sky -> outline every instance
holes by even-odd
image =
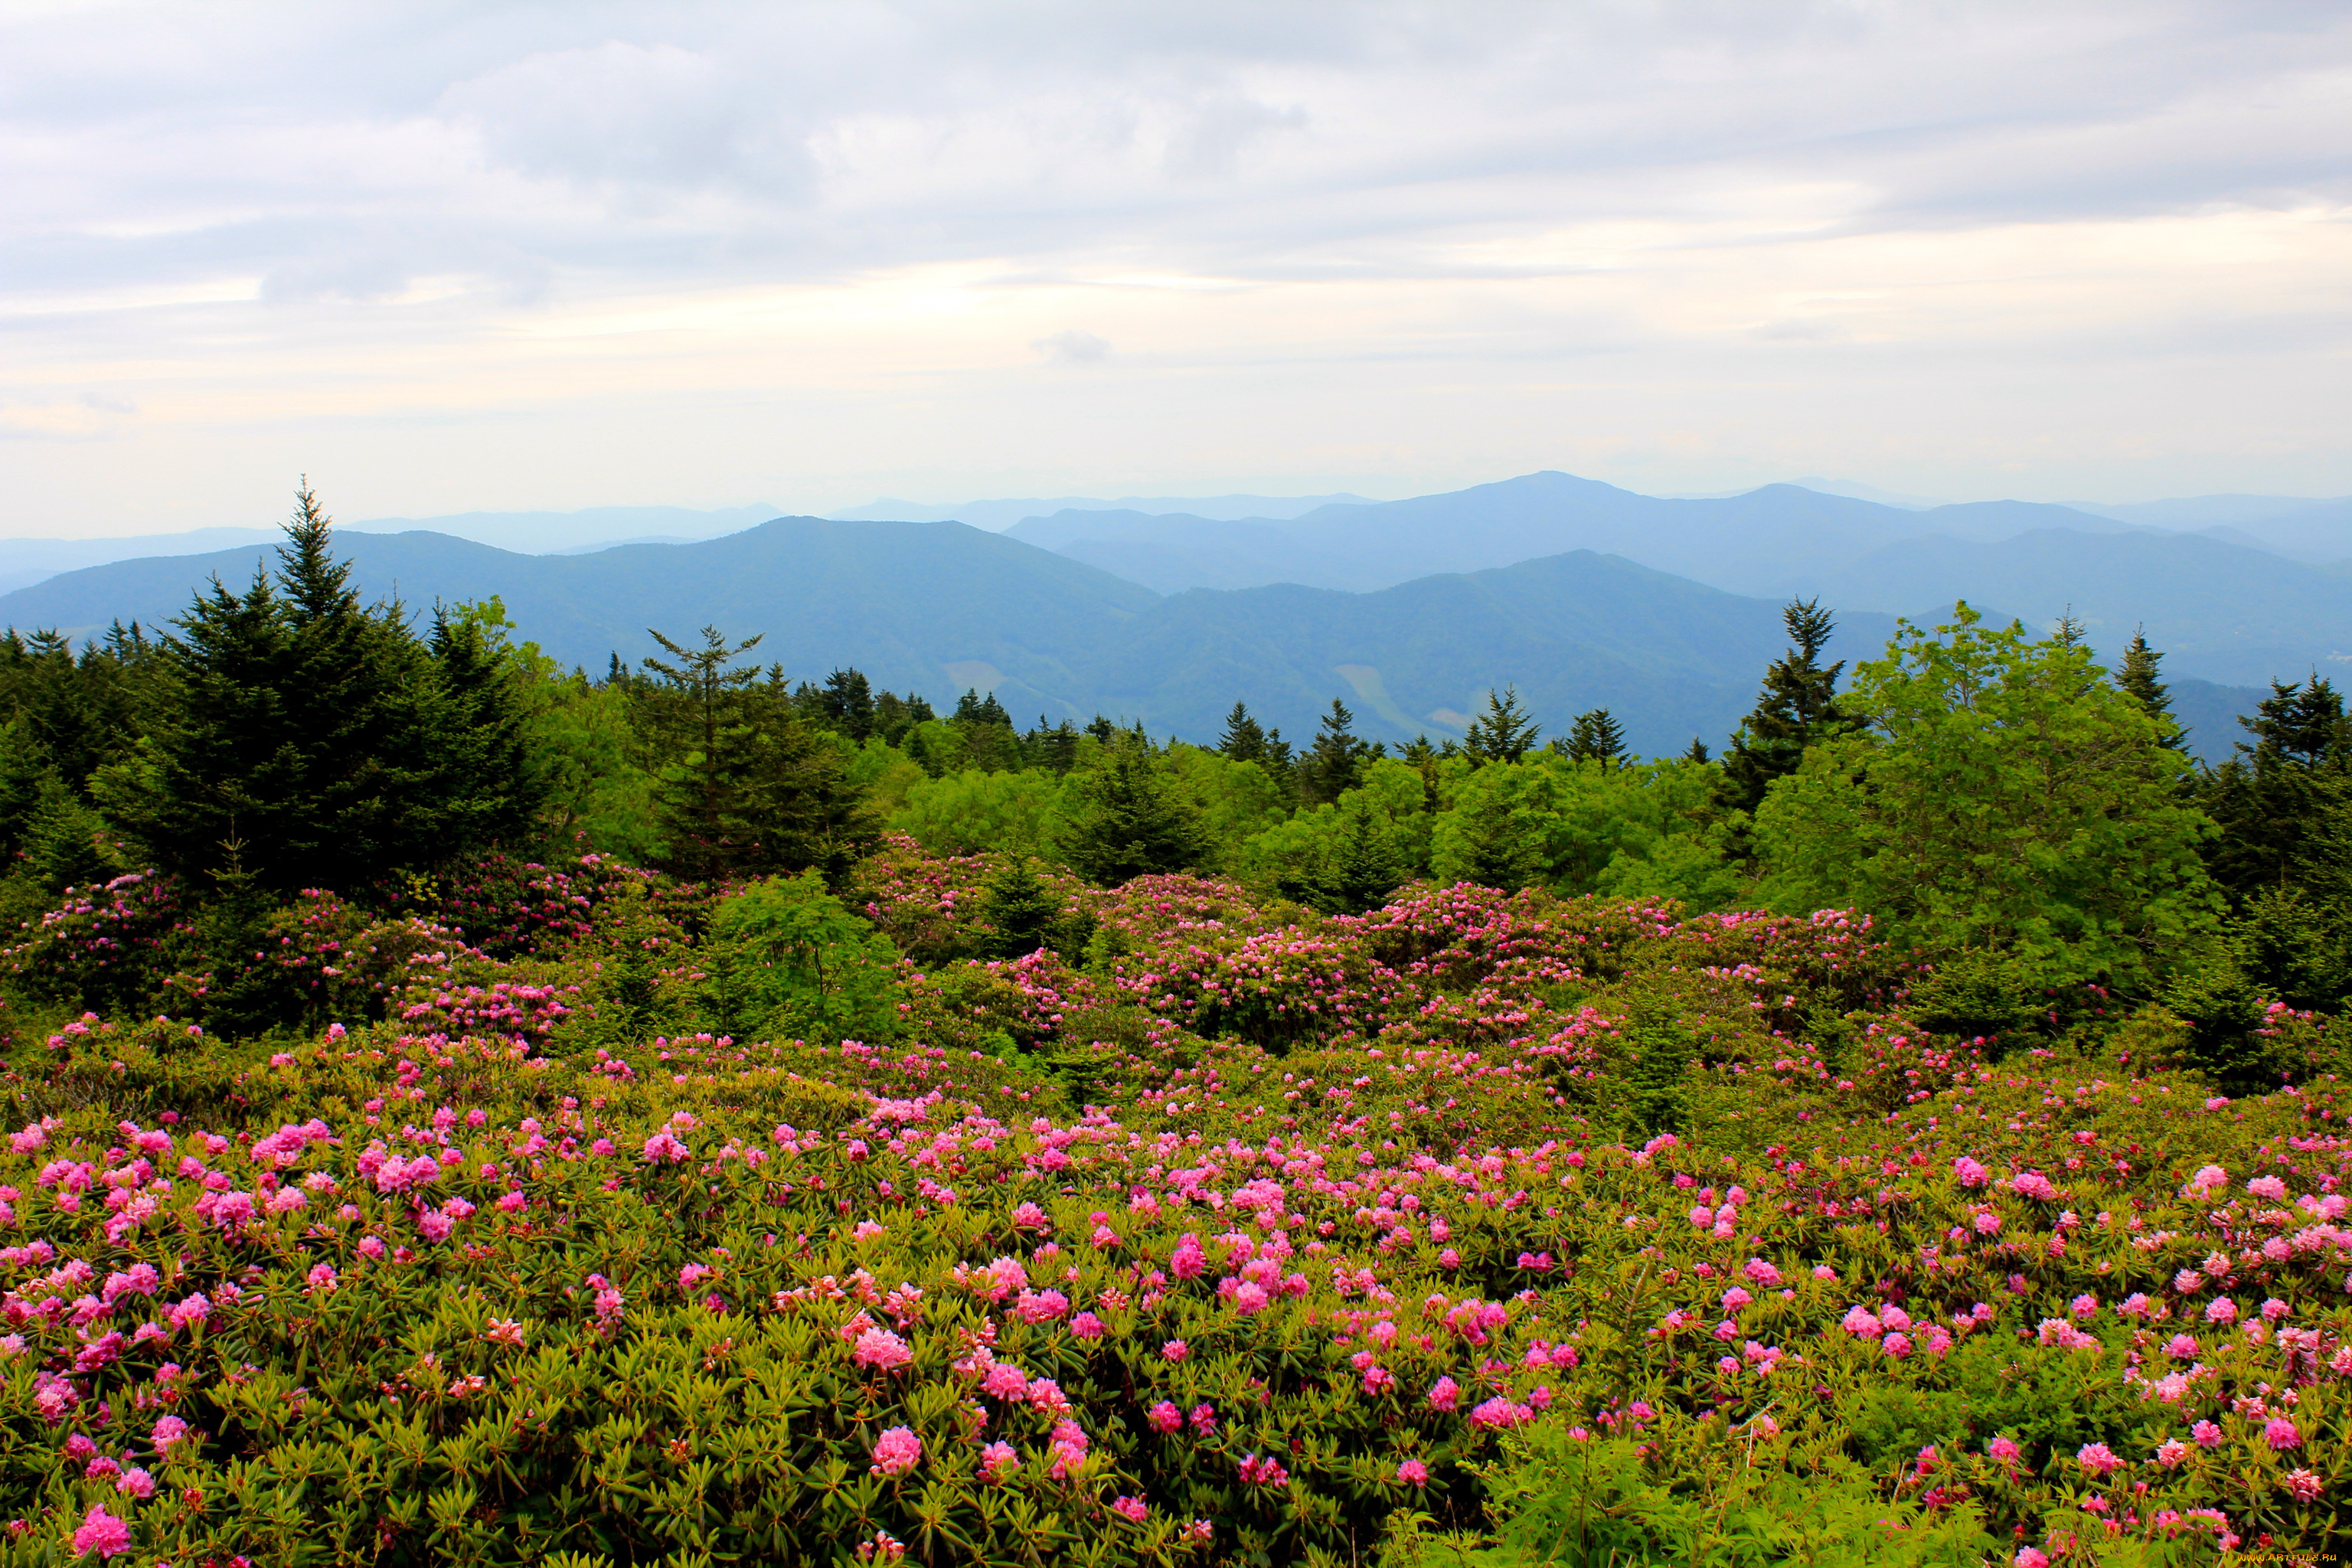
[[[2352,494],[2352,7],[2337,3],[1853,4],[1004,0],[981,4],[0,3],[0,536],[89,536],[277,521],[300,474],[344,517],[642,503],[821,511],[868,501],[1063,494],[1425,493],[1550,467],[1655,493],[1696,493],[1821,474],[1929,498],[2124,500],[2225,491]]]

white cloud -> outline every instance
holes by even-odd
[[[233,521],[294,468],[340,465],[354,515],[489,505],[766,498],[812,509],[878,492],[964,496],[1155,485],[1403,490],[1549,465],[1687,491],[1825,470],[1927,493],[2145,494],[2168,489],[2352,490],[2340,375],[2352,267],[2351,16],[2337,5],[2210,0],[1937,5],[1825,0],[1771,6],[1481,3],[1104,5],[1097,0],[378,7],[349,3],[191,11],[158,4],[0,14],[0,403],[17,414],[0,501],[55,530]],[[1118,342],[1119,375],[1014,377],[1011,369],[1097,361]]]

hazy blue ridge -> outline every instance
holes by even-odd
[[[1392,740],[1454,733],[1491,686],[1514,682],[1550,732],[1590,707],[1610,707],[1643,752],[1680,752],[1695,734],[1717,748],[1753,700],[1760,671],[1784,647],[1777,599],[1735,595],[1601,552],[1572,552],[1468,574],[1440,574],[1365,594],[1287,584],[1167,595],[1058,553],[959,523],[845,522],[792,517],[701,543],[629,545],[583,555],[525,555],[436,533],[337,534],[367,595],[397,595],[411,611],[497,594],[525,634],[560,659],[600,671],[615,651],[631,665],[654,647],[647,627],[684,639],[709,623],[736,637],[764,633],[757,656],[803,679],[854,664],[881,685],[948,702],[968,687],[992,689],[1023,722],[1108,713],[1192,740],[1212,740],[1234,700],[1303,740],[1334,695],[1349,701],[1368,735]],[[161,627],[214,576],[240,589],[271,552],[257,547],[91,566],[0,597],[0,623],[93,636],[116,619]],[[1842,607],[1832,658],[1874,656],[1893,628],[1887,615]],[[2213,689],[2199,696],[2200,739],[2227,748],[2226,720],[2253,695]]]

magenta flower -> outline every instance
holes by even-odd
[[[2273,1451],[2284,1451],[2301,1447],[2302,1439],[2295,1424],[2288,1417],[2279,1416],[2269,1420],[2264,1428],[2264,1437]]]
[[[117,1491],[145,1501],[152,1497],[156,1486],[150,1472],[142,1468],[132,1468],[122,1472],[115,1483]]]
[[[2300,1500],[2310,1501],[2318,1499],[2323,1489],[2323,1480],[2312,1470],[2306,1468],[2295,1469],[2287,1476],[2284,1483],[2289,1492]]]
[[[895,1371],[910,1364],[913,1358],[910,1348],[901,1337],[887,1329],[876,1327],[865,1330],[857,1337],[852,1353],[853,1364],[885,1371]]]
[[[1180,1339],[1165,1342],[1161,1349],[1162,1357],[1171,1362],[1182,1362],[1189,1354],[1189,1348],[1186,1342]]]
[[[1407,1459],[1399,1465],[1396,1477],[1400,1483],[1415,1487],[1425,1487],[1429,1478],[1428,1468],[1423,1461],[1416,1459]]]
[[[1015,1452],[1010,1445],[1001,1440],[986,1445],[982,1451],[981,1479],[991,1483],[999,1482],[1019,1468],[1019,1460]]]
[[[1428,1395],[1428,1403],[1436,1410],[1451,1412],[1458,1406],[1460,1396],[1459,1385],[1449,1376],[1441,1376],[1432,1387]]]
[[[2125,1462],[2112,1452],[2105,1443],[2094,1443],[2084,1446],[2078,1452],[2077,1458],[2082,1468],[2095,1478],[2101,1478],[2123,1467]]]
[[[1171,1434],[1179,1430],[1183,1423],[1182,1414],[1171,1401],[1161,1400],[1148,1413],[1147,1421],[1153,1430],[1163,1435]]]
[[[130,1531],[124,1521],[107,1513],[102,1506],[93,1506],[89,1511],[83,1523],[72,1535],[72,1547],[78,1554],[96,1553],[102,1557],[110,1557],[127,1551],[130,1546]]]
[[[1134,1496],[1121,1496],[1110,1504],[1111,1510],[1137,1524],[1144,1523],[1149,1515],[1149,1506]]]
[[[2012,1439],[2005,1436],[2000,1436],[1990,1440],[1986,1447],[1987,1457],[1997,1462],[2004,1464],[2012,1464],[2019,1458],[2021,1452],[2020,1446]]]
[[[2210,1421],[2200,1420],[2192,1426],[2191,1433],[2192,1438],[2200,1447],[2210,1447],[2216,1446],[2222,1440],[2223,1435],[2221,1428]]]
[[[876,1440],[870,1473],[893,1478],[902,1475],[915,1468],[921,1458],[922,1447],[920,1441],[908,1427],[902,1426],[885,1429]]]

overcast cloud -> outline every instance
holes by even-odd
[[[827,509],[887,494],[945,501],[993,494],[1350,490],[1395,496],[1557,467],[1651,490],[1703,490],[1823,472],[1916,494],[2126,500],[2214,490],[2352,492],[2352,8],[2339,4],[1450,4],[526,5],[0,5],[0,535],[130,532],[272,519],[304,470],[343,516],[633,502]]]

